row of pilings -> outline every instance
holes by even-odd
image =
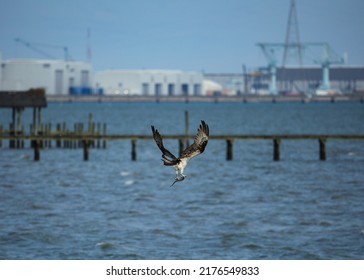
[[[90,114],[89,119],[87,123],[78,122],[73,124],[73,127],[68,127],[66,122],[58,123],[54,125],[50,123],[29,124],[28,129],[23,125],[20,125],[15,122],[10,123],[7,130],[0,123],[0,136],[5,134],[9,138],[8,145],[9,149],[15,149],[34,148],[35,145],[41,149],[46,148],[59,148],[72,149],[83,148],[84,142],[81,138],[85,135],[98,138],[93,140],[89,141],[88,146],[91,148],[105,149],[107,141],[100,138],[101,136],[105,136],[107,133],[107,123],[93,122],[92,114]],[[0,137],[0,148],[5,147],[3,141],[3,137]],[[25,145],[28,138],[29,140],[29,146]],[[38,140],[33,140],[32,137],[40,138]]]

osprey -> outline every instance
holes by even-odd
[[[162,137],[158,131],[153,125],[151,128],[153,133],[153,137],[157,145],[162,152],[162,160],[165,166],[173,166],[176,172],[176,177],[174,183],[170,186],[173,186],[176,182],[184,180],[186,176],[183,173],[189,160],[194,157],[198,155],[204,151],[208,141],[209,133],[209,128],[207,124],[202,120],[197,133],[194,139],[194,143],[181,152],[180,156],[178,158],[169,151],[164,147]]]

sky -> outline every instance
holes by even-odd
[[[0,0],[0,50],[3,60],[22,58],[47,59],[23,44],[15,42],[15,38],[21,38],[54,58],[61,59],[65,56],[61,47],[66,46],[72,59],[86,61],[90,58],[95,71],[114,69],[178,69],[188,71],[202,71],[206,73],[241,73],[243,63],[249,68],[268,65],[265,57],[256,43],[261,42],[284,43],[286,34],[290,0],[104,0],[98,1],[84,0]],[[357,65],[364,65],[364,0],[296,0],[296,6],[299,34],[301,42],[328,42],[338,54],[348,53],[348,64]],[[290,56],[290,61],[293,65],[297,60]],[[60,46],[55,48],[49,46]]]

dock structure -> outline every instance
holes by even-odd
[[[41,113],[41,109],[47,107],[47,102],[45,94],[45,90],[41,88],[31,89],[27,91],[0,91],[0,109],[4,109],[9,108],[12,110],[12,121],[9,125],[9,131],[10,135],[17,136],[21,136],[24,132],[22,125],[22,112],[27,108],[33,108],[33,116],[31,134],[35,135],[42,134],[44,128],[41,126],[42,120]],[[24,146],[24,143],[21,138],[11,140],[9,144],[11,149],[12,148]],[[0,128],[0,133],[4,130],[1,126]]]
[[[8,132],[0,130],[0,140],[17,141],[31,141],[34,152],[34,160],[37,161],[40,159],[40,153],[41,147],[40,143],[54,141],[58,143],[62,141],[64,148],[82,148],[83,152],[83,158],[85,161],[89,160],[89,151],[92,147],[97,148],[99,147],[106,148],[106,141],[130,141],[131,145],[131,161],[137,161],[137,141],[154,141],[152,135],[126,135],[116,134],[110,135],[98,133],[78,132],[61,131],[39,134],[23,134],[15,135]],[[294,141],[305,140],[316,140],[318,144],[318,160],[325,161],[327,157],[326,148],[326,144],[328,140],[359,140],[364,141],[364,135],[312,135],[280,135],[210,135],[209,141],[226,141],[226,160],[230,161],[233,160],[233,146],[236,141],[253,140],[261,141],[259,140],[271,141],[273,145],[273,160],[278,162],[281,158],[280,148],[283,141],[294,140]],[[186,135],[163,135],[164,139],[173,139],[179,141],[179,150],[180,152],[185,148],[185,143],[194,137]],[[103,141],[103,145],[99,144],[95,145],[95,142],[99,143]],[[57,143],[55,147],[60,147]]]
[[[93,122],[93,115],[89,114],[88,122],[86,124],[82,123],[75,123],[73,131],[68,129],[65,123],[56,123],[56,130],[52,130],[52,124],[43,124],[41,118],[41,108],[46,107],[47,103],[44,97],[44,91],[39,90],[27,91],[26,95],[3,93],[0,94],[0,108],[12,108],[13,112],[13,118],[8,130],[4,129],[0,123],[0,149],[3,145],[3,140],[9,140],[9,148],[25,148],[24,141],[30,141],[30,146],[34,151],[34,161],[39,161],[41,149],[52,147],[52,141],[55,142],[55,148],[59,148],[74,149],[79,148],[83,150],[83,160],[88,162],[91,148],[101,148],[105,149],[107,141],[130,141],[131,145],[131,161],[137,161],[137,145],[138,141],[154,141],[152,134],[145,135],[107,134],[107,125]],[[226,141],[226,160],[229,161],[233,160],[233,147],[235,142],[248,140],[261,141],[259,140],[271,141],[273,148],[273,160],[278,162],[281,158],[280,148],[283,141],[294,140],[313,140],[318,141],[319,160],[325,161],[327,157],[326,148],[326,144],[328,140],[364,140],[364,135],[342,135],[338,134],[332,135],[312,134],[282,135],[284,134],[260,135],[250,135],[242,134],[238,135],[209,135],[209,141]],[[164,139],[178,140],[179,154],[189,145],[194,136],[189,133],[189,115],[187,111],[185,113],[185,133],[178,135],[163,135]],[[26,107],[33,107],[33,121],[27,134],[21,125],[21,112]]]

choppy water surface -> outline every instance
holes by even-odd
[[[327,141],[327,162],[318,161],[318,142],[313,141],[282,141],[281,146],[281,162],[272,162],[272,143],[268,141],[234,141],[234,161],[225,161],[225,141],[210,141],[204,154],[192,160],[185,171],[188,177],[171,189],[175,171],[161,165],[159,150],[152,141],[137,141],[137,162],[130,161],[130,141],[109,142],[106,150],[91,150],[89,162],[82,161],[82,150],[49,149],[41,151],[41,162],[33,162],[33,152],[29,148],[22,150],[9,150],[4,140],[0,155],[0,259],[364,259],[364,143],[360,141]],[[358,103],[314,104],[132,104],[51,104],[44,110],[43,121],[53,123],[66,121],[69,128],[76,122],[87,122],[88,114],[92,112],[95,121],[108,123],[108,133],[150,134],[150,125],[154,124],[162,134],[184,133],[184,111],[188,109],[190,116],[190,130],[194,133],[200,120],[204,119],[210,126],[211,134],[299,134],[311,133],[320,134],[364,134],[364,106]],[[12,112],[3,109],[0,113],[0,123],[7,126]],[[166,141],[167,147],[176,152],[179,144],[175,141]]]

